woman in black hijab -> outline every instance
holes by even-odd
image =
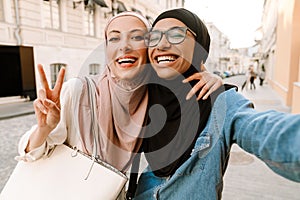
[[[187,161],[190,157],[196,141],[202,131],[206,126],[213,102],[216,97],[225,87],[220,88],[205,100],[196,101],[192,99],[188,101],[185,98],[185,94],[198,82],[192,81],[187,84],[183,84],[182,80],[199,71],[199,66],[206,61],[208,55],[210,44],[210,37],[207,28],[199,18],[194,14],[183,8],[164,12],[154,21],[152,30],[146,36],[146,42],[149,48],[148,54],[153,67],[158,75],[152,77],[152,84],[148,86],[149,96],[149,112],[148,123],[143,144],[143,149],[151,171],[155,177],[164,179],[172,176],[179,167]],[[167,21],[166,25],[172,24],[169,29],[164,29],[163,32],[155,29],[157,23],[164,19],[169,18],[175,19],[181,23],[173,26],[172,22]],[[190,54],[194,52],[191,56],[185,56]],[[183,44],[185,47],[179,46]]]
[[[163,35],[170,38],[174,37],[174,41],[180,37],[179,34],[190,34],[192,39],[181,38],[188,41],[182,41],[182,43],[187,43],[188,53],[195,52],[191,58],[179,58],[186,53],[177,50],[168,45],[156,47],[160,50],[151,61],[151,47],[154,41],[161,42],[163,39],[161,32],[157,32],[153,29],[146,37],[146,42],[149,47],[149,55],[152,65],[159,76],[152,76],[152,83],[148,86],[149,94],[149,101],[148,105],[150,114],[146,131],[143,148],[148,162],[152,170],[156,176],[165,177],[171,176],[180,165],[186,161],[189,157],[196,139],[205,126],[210,113],[212,100],[209,96],[209,99],[196,101],[194,100],[186,101],[185,95],[198,81],[192,81],[188,84],[183,84],[182,80],[199,71],[199,66],[206,61],[209,52],[210,38],[207,28],[199,18],[194,14],[184,9],[176,9],[162,13],[154,22],[152,27],[155,27],[156,23],[163,19],[170,18],[178,20],[184,23],[184,27],[188,27],[188,30],[183,30],[178,26],[173,26],[169,29]],[[165,110],[157,108],[150,108],[154,105],[161,105]],[[194,43],[194,52],[190,48]],[[157,124],[161,124],[160,131]],[[157,60],[164,60],[159,63]],[[161,66],[155,67],[157,65]]]
[[[150,61],[157,75],[152,77],[152,81],[148,88],[149,92],[149,115],[143,143],[143,150],[149,166],[140,176],[136,193],[135,199],[170,199],[174,200],[191,199],[220,199],[223,186],[223,176],[227,166],[231,145],[236,143],[245,150],[261,158],[277,173],[287,178],[300,182],[300,152],[299,148],[300,138],[300,115],[294,116],[276,112],[258,112],[254,110],[252,103],[236,92],[238,87],[230,85],[224,85],[210,95],[208,99],[198,101],[185,99],[185,94],[197,83],[193,81],[183,85],[182,80],[198,71],[197,66],[206,61],[209,52],[210,38],[206,27],[196,15],[185,9],[181,8],[167,11],[158,16],[153,24],[152,29],[145,37]],[[284,143],[279,139],[281,135],[289,140]],[[275,149],[273,144],[277,144]]]

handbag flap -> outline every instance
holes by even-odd
[[[87,200],[112,199],[116,199],[127,181],[126,175],[121,175],[100,164],[95,163],[91,169],[92,160],[89,158],[79,153],[74,156],[74,150],[65,145],[57,145],[50,157],[43,158],[33,162],[29,162],[19,161],[16,167],[2,191],[0,197],[1,200],[12,200],[27,199],[38,200],[42,199],[49,200],[64,200],[69,199],[76,200],[89,199]],[[89,177],[85,179],[90,168],[91,168]]]

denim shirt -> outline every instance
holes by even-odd
[[[287,114],[274,111],[258,112],[253,109],[253,104],[233,89],[231,89],[219,95],[214,104],[209,119],[205,128],[199,136],[189,159],[179,167],[175,173],[170,177],[156,177],[150,170],[146,170],[140,177],[135,198],[136,200],[167,199],[177,200],[188,199],[199,199],[210,200],[221,199],[221,195],[223,187],[223,176],[227,166],[230,153],[230,149],[233,143],[237,143],[241,148],[257,157],[267,164],[273,171],[284,177],[294,181],[300,182],[300,115]]]

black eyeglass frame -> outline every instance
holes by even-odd
[[[177,27],[173,27],[165,31],[157,30],[150,30],[149,32],[145,33],[144,37],[145,45],[148,47],[153,47],[157,46],[163,37],[163,35],[165,35],[167,40],[170,44],[174,45],[182,43],[185,39],[186,37],[187,31],[190,31],[193,36],[196,37],[197,37],[197,35],[194,31],[187,27],[181,27],[175,26]],[[169,39],[169,37],[168,32],[175,29],[181,29],[184,34],[185,34],[182,40],[183,41],[175,42],[171,42]],[[160,33],[160,38],[155,45],[150,45],[149,39],[148,39],[151,32],[155,32]]]

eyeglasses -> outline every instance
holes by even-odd
[[[186,36],[188,30],[189,31],[196,37],[197,36],[196,33],[187,27],[173,27],[166,31],[154,30],[146,33],[145,36],[145,42],[146,46],[150,47],[154,47],[158,45],[164,34],[166,37],[167,41],[171,44],[179,44],[183,42]]]

